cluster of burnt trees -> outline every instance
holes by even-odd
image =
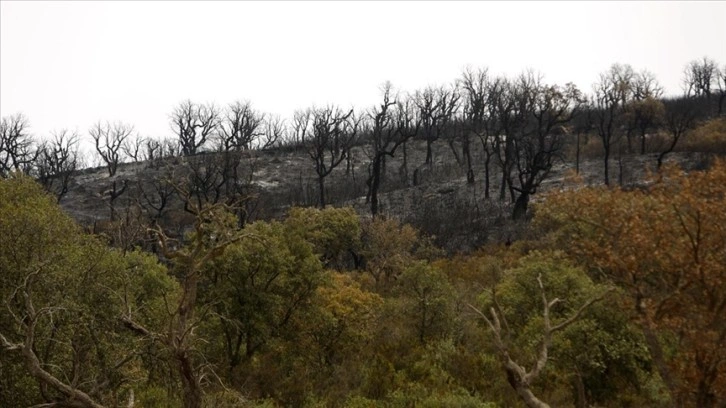
[[[397,92],[389,82],[381,87],[381,102],[367,110],[346,109],[331,105],[298,111],[290,121],[258,111],[249,101],[238,101],[223,107],[186,100],[175,107],[169,118],[175,137],[162,139],[141,137],[131,124],[97,122],[87,131],[95,146],[95,162],[104,164],[110,177],[115,176],[120,163],[145,161],[151,163],[182,157],[187,168],[187,192],[201,201],[216,202],[248,191],[253,170],[239,168],[245,151],[293,148],[306,151],[317,177],[318,203],[323,208],[327,203],[325,179],[344,162],[347,174],[354,171],[355,162],[367,162],[366,199],[374,216],[379,210],[379,193],[385,178],[387,158],[400,154],[399,180],[406,185],[420,182],[416,170],[411,174],[407,143],[418,140],[426,145],[425,162],[414,168],[428,168],[435,163],[433,145],[445,141],[470,184],[475,182],[480,168],[485,199],[497,185],[499,199],[514,202],[513,219],[525,216],[531,195],[535,194],[557,160],[561,160],[569,143],[574,145],[576,166],[579,171],[582,136],[593,135],[601,142],[605,184],[611,184],[610,161],[615,154],[646,152],[649,138],[659,135],[657,165],[702,118],[722,114],[726,92],[726,68],[706,57],[688,63],[684,70],[684,95],[667,99],[655,76],[647,70],[638,72],[628,65],[616,64],[601,74],[588,95],[572,84],[549,84],[536,72],[527,71],[515,77],[491,75],[487,69],[467,69],[451,84],[430,87],[411,93]],[[57,131],[40,143],[30,136],[28,118],[19,114],[3,118],[0,128],[0,176],[17,170],[33,175],[60,200],[68,191],[72,174],[87,164],[78,152],[80,133],[66,130]],[[113,214],[113,201],[126,190],[126,180],[110,185],[110,200]],[[365,157],[354,157],[353,147]]]

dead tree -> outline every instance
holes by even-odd
[[[493,136],[491,119],[492,117],[490,109],[489,96],[492,91],[492,82],[489,77],[487,68],[485,68],[474,71],[468,68],[463,72],[462,77],[459,81],[459,85],[462,90],[462,115],[461,119],[462,145],[462,152],[467,164],[467,180],[470,184],[475,182],[470,147],[470,138],[473,134],[478,137],[482,144],[482,150],[485,156],[484,164],[485,170],[485,198],[489,198],[490,172],[490,161],[493,154],[489,140]]]
[[[640,150],[641,154],[645,154],[647,132],[656,128],[659,124],[663,111],[663,107],[660,101],[663,94],[663,89],[657,80],[654,74],[646,70],[644,70],[634,75],[630,87],[631,98],[629,102],[624,106],[625,114],[626,131],[628,152],[633,152],[633,133],[637,131],[640,138]]]
[[[37,168],[38,180],[48,192],[54,194],[59,202],[68,191],[74,172],[78,169],[79,163],[78,142],[80,137],[77,133],[64,130],[53,132],[53,139],[41,145],[37,162]]]
[[[115,203],[117,199],[123,195],[126,191],[129,184],[127,179],[122,180],[115,180],[110,184],[109,188],[102,192],[102,195],[107,196],[109,206],[110,214],[110,221],[116,221],[116,207]]]
[[[665,106],[663,118],[664,127],[670,137],[666,147],[657,155],[657,167],[660,168],[667,154],[673,151],[681,139],[692,129],[696,126],[698,117],[698,106],[688,99],[678,98],[680,99],[666,100],[664,106]]]
[[[345,158],[350,144],[357,134],[360,120],[355,117],[353,109],[347,112],[341,111],[339,107],[329,106],[325,108],[313,108],[303,112],[297,112],[295,116],[295,132],[305,148],[314,165],[318,180],[319,192],[319,205],[323,209],[326,205],[324,180]]]
[[[496,131],[491,137],[494,154],[501,171],[499,201],[505,201],[507,189],[510,193],[511,201],[514,202],[516,197],[513,188],[512,174],[514,163],[514,136],[523,122],[524,111],[521,106],[517,106],[517,99],[515,93],[515,84],[506,78],[501,77],[496,80],[496,84],[490,91],[490,102],[494,116],[492,128]]]
[[[717,63],[713,60],[707,57],[701,58],[703,59],[690,61],[684,69],[684,74],[683,78],[684,86],[684,90],[687,97],[704,97],[708,99],[711,97],[712,89],[717,82],[719,74],[719,69]]]
[[[595,128],[603,146],[604,154],[604,184],[610,185],[609,168],[609,161],[613,146],[617,144],[622,136],[621,126],[623,121],[624,109],[631,95],[633,72],[631,66],[615,64],[607,72],[600,74],[599,80],[594,86],[593,113]]]
[[[94,141],[96,151],[106,164],[107,169],[110,177],[114,176],[121,161],[122,146],[124,145],[124,141],[134,132],[134,126],[118,122],[111,124],[109,121],[103,124],[99,121],[89,129],[89,133]]]
[[[256,147],[257,139],[264,134],[264,125],[266,116],[254,109],[249,101],[236,101],[228,106],[224,114],[224,118],[219,122],[219,141],[220,145],[219,150],[223,151],[242,150],[247,150]]]
[[[514,150],[514,162],[516,167],[517,181],[512,187],[518,194],[513,211],[513,220],[522,219],[526,215],[529,200],[549,174],[555,161],[562,160],[561,154],[567,131],[565,127],[581,107],[584,99],[580,91],[572,84],[568,84],[563,87],[543,84],[540,78],[534,76],[527,78],[523,76],[519,81],[519,89],[516,93],[521,109],[526,112],[525,121],[513,138]]]
[[[379,203],[378,194],[381,184],[384,161],[386,156],[393,157],[399,147],[415,134],[418,123],[410,116],[411,112],[404,109],[402,105],[398,103],[397,96],[392,95],[392,86],[389,82],[382,86],[383,100],[380,105],[369,110],[367,114],[370,124],[370,172],[367,182],[371,213],[374,217],[377,215]]]
[[[127,138],[121,147],[121,150],[126,157],[130,159],[135,163],[136,163],[143,159],[143,155],[142,155],[144,148],[147,144],[147,139],[137,134],[132,138]]]
[[[414,100],[419,110],[419,114],[421,118],[421,136],[426,141],[427,151],[425,164],[431,166],[433,162],[432,144],[442,136],[444,130],[449,124],[458,105],[459,99],[459,95],[456,87],[448,87],[442,86],[437,88],[428,87],[423,92],[417,92]]]
[[[409,95],[405,98],[399,98],[396,108],[396,127],[402,134],[403,141],[401,145],[402,157],[402,162],[399,170],[399,174],[405,185],[409,185],[407,144],[408,140],[415,139],[419,133],[421,128],[421,117],[418,110],[413,96]]]
[[[177,136],[182,155],[186,156],[190,156],[195,154],[202,149],[207,141],[217,130],[220,124],[220,113],[217,107],[213,104],[197,104],[187,100],[180,103],[174,110],[171,115],[171,128]]]
[[[0,177],[7,177],[11,172],[18,171],[29,173],[38,155],[38,150],[34,148],[34,144],[28,131],[29,125],[28,119],[22,114],[18,114],[2,118],[0,122]]]
[[[260,136],[258,146],[259,150],[266,150],[280,146],[286,138],[287,128],[285,121],[278,115],[267,115],[264,122],[264,130]]]

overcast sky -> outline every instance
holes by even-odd
[[[94,2],[30,2],[0,1],[0,116],[23,112],[30,120],[32,133],[43,138],[53,129],[68,128],[86,134],[90,125],[98,120],[123,121],[135,125],[142,136],[171,136],[167,116],[181,99],[226,104],[235,100],[250,100],[257,109],[290,117],[295,110],[330,103],[363,108],[376,102],[380,84],[389,79],[399,90],[410,91],[455,80],[465,66],[488,67],[492,73],[515,75],[527,67],[540,71],[550,83],[573,82],[588,93],[600,72],[617,62],[654,72],[669,94],[681,93],[682,68],[688,61],[706,56],[726,65],[726,3],[722,2],[509,2],[171,2],[100,1]]]

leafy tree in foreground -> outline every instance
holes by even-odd
[[[84,234],[56,204],[54,198],[44,193],[30,178],[20,177],[0,181],[0,276],[0,293],[3,304],[0,316],[0,382],[0,406],[26,406],[30,405],[100,407],[105,404],[116,406],[133,400],[134,390],[141,393],[146,386],[141,384],[148,371],[143,361],[145,343],[138,343],[119,323],[119,317],[129,310],[137,310],[139,322],[150,325],[160,321],[162,292],[173,292],[176,286],[152,257],[131,252],[125,256],[107,248],[99,240]],[[137,302],[141,298],[156,308],[139,308]]]
[[[554,230],[557,244],[589,268],[590,272],[619,285],[627,295],[628,302],[623,304],[642,329],[654,364],[669,390],[675,406],[721,407],[726,401],[726,351],[722,346],[726,338],[726,273],[724,263],[726,252],[726,214],[723,210],[726,198],[723,188],[726,183],[726,162],[718,158],[708,171],[685,173],[674,167],[663,168],[647,190],[625,191],[621,190],[585,189],[550,196],[538,213],[541,224]]]
[[[482,308],[470,306],[485,322],[492,335],[496,352],[506,373],[508,381],[528,407],[550,407],[541,398],[535,395],[535,383],[543,377],[554,343],[571,326],[585,319],[586,311],[603,298],[608,291],[593,284],[582,271],[551,260],[535,261],[535,257],[547,259],[545,255],[538,254],[524,260],[520,268],[507,271],[502,281],[481,297]]]

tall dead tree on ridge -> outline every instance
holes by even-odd
[[[110,177],[115,175],[119,164],[121,160],[121,151],[125,140],[134,132],[134,126],[118,122],[111,124],[109,121],[103,124],[99,121],[89,129],[89,133],[94,140],[95,148],[97,152],[106,164],[107,169]]]
[[[433,143],[441,137],[445,128],[450,124],[454,113],[458,105],[459,99],[458,90],[454,87],[441,86],[437,88],[429,87],[422,91],[415,94],[415,102],[419,110],[419,114],[421,118],[421,134],[427,145],[427,151],[425,163],[429,166],[433,164],[433,158],[432,147]]]
[[[385,157],[393,157],[397,149],[417,132],[419,124],[412,115],[411,109],[407,110],[402,104],[397,101],[397,97],[392,95],[392,86],[389,82],[382,87],[383,99],[380,105],[370,109],[367,115],[370,122],[370,173],[367,181],[369,202],[371,206],[371,212],[372,216],[377,216],[379,206],[378,193],[380,188]]]
[[[220,113],[218,108],[213,104],[197,104],[187,100],[180,103],[174,110],[171,115],[171,128],[178,137],[182,155],[189,156],[196,154],[204,146],[207,141],[217,130],[220,124]]]
[[[595,128],[603,146],[604,154],[604,184],[610,185],[609,168],[609,161],[613,146],[617,144],[622,136],[621,125],[623,121],[624,109],[630,98],[632,86],[633,70],[629,65],[614,64],[607,72],[601,74],[598,82],[593,85],[594,97],[592,102],[594,123]]]
[[[255,110],[249,101],[242,102],[236,101],[228,106],[219,124],[219,136],[220,150],[224,151],[239,150],[248,150],[255,147],[255,143],[257,139],[264,134],[264,129],[265,115]]]
[[[294,130],[297,138],[301,141],[313,162],[318,179],[320,207],[324,208],[326,204],[324,180],[345,158],[350,144],[357,134],[360,120],[355,117],[353,109],[347,112],[342,111],[339,107],[329,106],[325,108],[313,108],[295,114]]]
[[[29,125],[28,119],[22,114],[18,114],[2,118],[0,122],[0,176],[4,177],[14,171],[21,171],[28,173],[39,152],[34,148],[32,139],[28,131]]]
[[[713,60],[707,57],[698,60],[694,60],[687,64],[684,70],[684,90],[687,97],[702,97],[710,98],[712,93],[712,89],[717,81],[719,74],[718,64]]]
[[[520,78],[516,94],[526,115],[523,117],[525,121],[513,139],[514,162],[516,167],[517,180],[511,187],[518,193],[513,212],[513,219],[522,219],[526,215],[529,200],[549,174],[555,161],[561,157],[565,137],[567,133],[566,127],[584,102],[584,98],[579,90],[572,84],[561,86],[544,84],[540,78],[529,74]]]
[[[79,137],[77,133],[64,130],[53,132],[53,139],[42,144],[39,150],[37,165],[38,180],[44,187],[48,191],[55,195],[58,203],[68,191],[73,173],[78,169],[79,165],[78,145]]]
[[[489,140],[494,134],[492,132],[489,97],[492,85],[487,68],[477,70],[465,69],[458,84],[462,90],[462,114],[461,118],[462,126],[462,152],[467,164],[467,181],[472,184],[475,179],[473,169],[470,147],[470,135],[475,135],[480,139],[485,157],[485,188],[485,198],[489,198],[490,170],[490,161],[493,154]]]

